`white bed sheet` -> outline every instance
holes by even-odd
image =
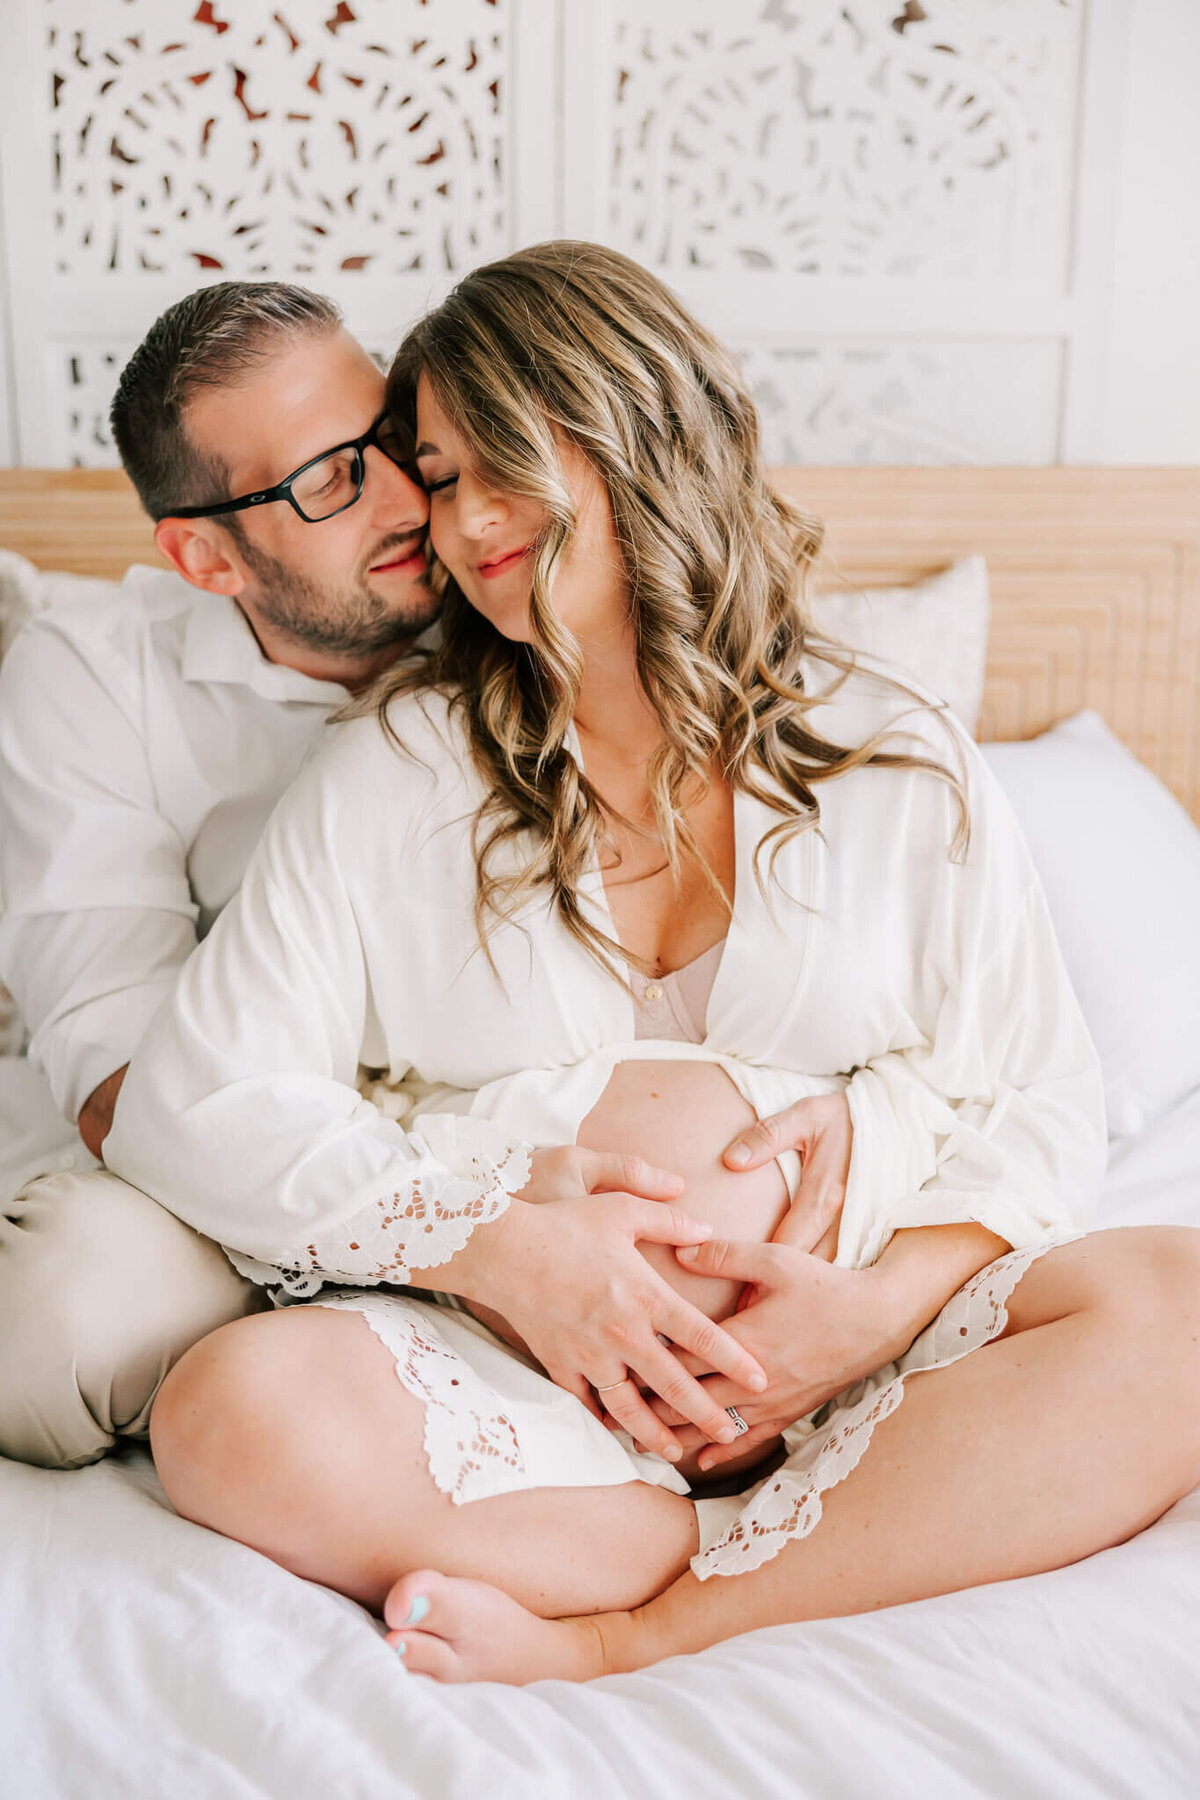
[[[402,1672],[374,1624],[354,1603],[286,1574],[255,1553],[181,1521],[166,1506],[145,1452],[134,1448],[86,1470],[56,1474],[0,1462],[0,1795],[17,1800],[157,1800],[168,1795],[186,1800],[375,1800],[375,1796],[572,1797],[820,1796],[820,1800],[939,1800],[951,1796],[1022,1800],[1172,1800],[1200,1792],[1200,1490],[1133,1542],[1065,1570],[862,1617],[771,1629],[633,1675],[582,1685],[443,1688]],[[1114,1156],[1098,1223],[1200,1221],[1200,1094]]]

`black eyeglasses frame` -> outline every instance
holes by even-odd
[[[365,483],[365,449],[375,447],[392,462],[397,461],[379,441],[378,433],[390,416],[386,409],[360,437],[330,447],[309,459],[281,482],[269,488],[221,502],[204,505],[172,508],[164,517],[181,518],[197,518],[222,516],[285,499],[304,523],[323,523],[357,503]],[[355,454],[356,491],[351,499],[319,519],[312,519],[304,511],[292,492],[292,484],[311,468],[342,450],[352,450]]]

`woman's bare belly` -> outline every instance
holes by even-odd
[[[788,1207],[788,1195],[782,1172],[774,1160],[754,1171],[735,1172],[721,1162],[725,1148],[756,1116],[719,1065],[688,1060],[632,1061],[617,1064],[601,1096],[579,1127],[576,1143],[583,1148],[636,1155],[656,1167],[683,1178],[683,1194],[669,1203],[712,1225],[714,1237],[760,1242],[769,1241]],[[640,1250],[673,1289],[710,1318],[718,1321],[735,1312],[741,1293],[741,1283],[696,1275],[680,1265],[671,1247],[645,1242]],[[472,1306],[471,1310],[509,1341],[519,1343],[505,1321],[490,1310]]]
[[[786,1183],[775,1160],[754,1171],[737,1172],[726,1169],[721,1158],[727,1145],[757,1117],[719,1065],[692,1061],[626,1061],[615,1068],[600,1098],[579,1127],[576,1140],[580,1147],[634,1155],[685,1180],[684,1194],[669,1203],[713,1225],[714,1237],[769,1242],[789,1205]],[[674,1290],[716,1322],[735,1312],[741,1293],[741,1283],[695,1275],[679,1264],[671,1247],[645,1242],[640,1250]],[[695,1484],[725,1488],[773,1453],[774,1446],[760,1447],[708,1476],[700,1471],[695,1450],[675,1467]],[[469,1309],[510,1345],[528,1354],[528,1347],[501,1314],[472,1303]]]
[[[756,1119],[753,1110],[718,1064],[692,1061],[628,1061],[616,1067],[601,1097],[579,1127],[576,1143],[585,1148],[635,1154],[652,1165],[684,1179],[683,1195],[670,1203],[712,1226],[714,1237],[759,1242],[769,1241],[788,1207],[788,1195],[781,1169],[773,1160],[758,1170],[738,1172],[725,1168],[721,1156],[731,1141]],[[680,1295],[715,1321],[735,1312],[741,1292],[741,1283],[695,1275],[680,1265],[671,1246],[643,1243],[640,1251]]]

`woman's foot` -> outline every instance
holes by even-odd
[[[453,1578],[431,1571],[418,1571],[401,1577],[389,1591],[384,1607],[388,1644],[401,1654],[403,1668],[445,1682],[493,1681],[520,1685],[539,1679],[587,1680],[608,1672],[604,1639],[597,1625],[584,1620],[547,1620],[539,1617],[495,1587],[473,1579]]]

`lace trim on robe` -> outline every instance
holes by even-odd
[[[402,1285],[409,1280],[411,1267],[432,1268],[447,1262],[461,1250],[477,1227],[493,1222],[507,1210],[511,1196],[525,1186],[530,1174],[530,1146],[510,1138],[488,1121],[447,1114],[421,1114],[408,1140],[421,1160],[408,1186],[373,1200],[349,1218],[316,1235],[312,1241],[269,1264],[225,1246],[225,1253],[240,1274],[273,1290],[277,1305],[310,1298],[328,1281],[372,1287],[384,1282]]]
[[[495,1391],[450,1347],[432,1322],[415,1319],[410,1313],[359,1303],[353,1295],[332,1296],[319,1302],[323,1308],[358,1312],[394,1359],[397,1378],[424,1407],[424,1447],[430,1472],[437,1488],[457,1505],[522,1486],[525,1467],[514,1424],[505,1412],[495,1410]],[[511,1483],[496,1477],[503,1471],[516,1478]]]
[[[1046,1251],[1085,1234],[1065,1233],[1010,1253],[984,1268],[952,1297],[935,1320],[898,1361],[884,1367],[784,1433],[789,1459],[750,1494],[746,1503],[721,1536],[689,1565],[699,1580],[755,1570],[774,1557],[789,1540],[806,1537],[821,1519],[823,1494],[844,1480],[859,1465],[877,1425],[900,1407],[908,1375],[954,1363],[999,1335],[1007,1327],[1007,1302],[1024,1274]]]

